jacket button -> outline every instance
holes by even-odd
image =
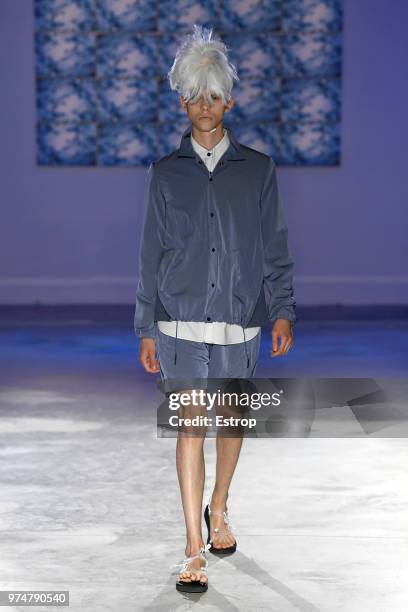
[[[211,217],[214,217],[214,213],[212,211],[210,214]]]
[[[213,246],[212,251],[213,252],[215,252],[215,248]]]
[[[214,287],[215,285],[213,282],[211,286]]]
[[[211,317],[207,317],[207,320],[210,321],[211,319]]]
[[[209,181],[212,181],[214,179],[211,177],[210,176]]]

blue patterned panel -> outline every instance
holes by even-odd
[[[35,24],[36,30],[57,30],[61,29],[68,30],[91,30],[95,28],[94,13],[94,0],[37,0],[35,3]]]
[[[49,77],[54,76],[62,76],[66,77],[81,76],[94,76],[95,62],[95,35],[91,33],[84,33],[80,34],[72,32],[40,32],[36,37],[36,73],[38,77],[45,76]]]
[[[98,162],[102,165],[112,166],[121,165],[137,165],[148,166],[151,162],[157,158],[157,127],[155,124],[145,125],[121,125],[107,124],[100,127],[98,139]]]
[[[200,24],[200,26],[217,28],[217,12],[218,2],[215,0],[202,0],[198,2],[193,2],[189,0],[160,0],[158,3],[158,30],[162,32],[181,31],[186,33],[191,31],[194,23]]]
[[[108,79],[110,80],[100,79],[98,83],[99,102],[98,113],[99,120],[103,122],[118,121],[128,122],[132,121],[153,122],[157,121],[157,79],[139,81],[132,79]]]
[[[292,31],[298,32],[315,31],[340,31],[342,22],[342,0],[283,0],[282,5],[282,29],[287,32]]]
[[[184,115],[182,120],[176,123],[167,122],[160,125],[160,129],[158,133],[158,156],[161,157],[167,154],[178,147],[180,143],[181,134],[188,127],[189,123],[188,118]]]
[[[173,63],[176,52],[183,36],[178,33],[166,34],[168,33],[162,33],[157,38],[158,60],[158,75],[162,78],[166,79],[167,72],[170,70]],[[170,92],[171,91],[168,85],[167,86]]]
[[[234,87],[233,96],[235,104],[229,113],[224,115],[225,122],[230,115],[234,122],[245,122],[250,121],[254,123],[264,122],[268,121],[273,122],[278,121],[280,117],[280,107],[281,85],[280,79],[273,79],[268,81],[256,79],[245,79],[238,82]]]
[[[98,36],[97,64],[97,75],[101,77],[129,77],[146,78],[156,76],[157,72],[157,44],[155,36],[147,35],[116,34],[114,35],[104,35]]]
[[[276,163],[284,165],[324,165],[340,163],[341,80],[343,0],[171,0],[34,0],[38,163],[48,165],[148,165],[151,161],[176,149],[189,119],[181,107],[178,92],[171,91],[167,77],[179,46],[195,24],[207,27],[226,44],[230,61],[236,66],[239,78],[233,88],[234,107],[224,115],[224,123],[232,126],[241,142],[271,155]]]
[[[230,50],[229,59],[237,68],[238,75],[240,79],[244,79],[248,77],[253,77],[267,79],[275,77],[280,74],[280,37],[272,34],[249,33],[229,34],[223,35],[222,39]]]
[[[340,119],[340,79],[312,79],[308,80],[300,79],[291,79],[289,80],[284,80],[282,86],[281,109],[281,119],[283,123],[292,122],[338,122]]]
[[[96,128],[95,124],[50,124],[42,122],[37,125],[37,145],[38,149],[37,158],[37,164],[42,165],[96,165]]]
[[[40,121],[44,120],[50,122],[88,122],[95,121],[97,117],[96,112],[96,105],[97,99],[95,89],[95,81],[92,79],[42,79],[37,82],[37,120]]]
[[[281,0],[224,0],[220,2],[220,29],[225,32],[240,30],[249,31],[263,31],[267,30],[271,31],[280,29],[281,25],[281,12],[282,14]]]
[[[284,76],[296,76],[300,77],[321,76],[339,76],[341,71],[341,38],[340,34],[332,35],[320,32],[310,33],[286,35],[282,36],[282,72]]]
[[[186,113],[182,108],[179,101],[179,96],[175,92],[169,91],[168,84],[162,80],[159,85],[158,114],[158,120],[161,127],[168,122],[174,123],[188,123],[188,119],[186,119]]]
[[[130,30],[140,32],[147,31],[155,31],[157,27],[157,2],[150,0],[97,0],[95,6],[96,24],[96,28],[103,31],[124,30]]]
[[[272,156],[275,161],[278,158],[280,149],[280,135],[278,125],[271,123],[258,123],[255,125],[238,124],[232,123],[226,121],[225,124],[231,126],[239,141],[243,142],[247,145]]]
[[[340,133],[339,128],[339,124],[314,123],[296,124],[289,123],[281,125],[280,149],[278,159],[280,164],[285,165],[331,165],[339,162]]]

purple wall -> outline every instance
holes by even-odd
[[[356,2],[345,0],[342,109],[342,166],[326,168],[279,168],[278,173],[289,229],[290,244],[296,262],[295,291],[298,304],[408,303],[408,211],[408,173],[406,147],[408,136],[407,98],[408,78],[406,25],[408,16],[408,4],[400,0],[360,0]],[[30,0],[0,0],[0,36],[2,51],[0,55],[0,166],[1,170],[0,193],[1,210],[0,243],[0,303],[133,303],[137,281],[137,256],[146,169],[39,168],[35,166],[35,110],[33,34],[33,9]]]

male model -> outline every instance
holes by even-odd
[[[189,389],[188,380],[211,378],[248,378],[254,376],[260,349],[261,326],[271,325],[272,356],[286,355],[293,343],[292,325],[296,320],[292,283],[293,261],[288,247],[286,226],[278,189],[275,163],[268,155],[239,143],[230,128],[223,126],[223,116],[233,108],[232,86],[238,78],[235,67],[228,61],[225,44],[212,38],[212,31],[195,25],[193,34],[188,36],[179,49],[168,75],[171,88],[179,92],[180,104],[188,116],[189,124],[182,134],[179,148],[150,165],[148,170],[146,203],[139,257],[139,275],[134,323],[136,335],[140,338],[140,361],[146,372],[159,373],[171,391],[171,380],[187,381],[182,387]],[[208,533],[207,547],[203,541],[200,521],[204,486],[203,437],[178,437],[177,444],[177,464],[186,528],[187,542],[177,588],[186,591],[202,591],[208,588],[206,549],[217,554],[231,554],[237,549],[227,511],[228,490],[241,448],[242,438],[217,438],[217,469],[215,486],[205,510]]]

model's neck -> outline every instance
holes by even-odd
[[[192,135],[195,140],[202,146],[209,150],[211,149],[220,142],[224,135],[224,127],[221,121],[213,132],[207,131],[203,131],[199,130],[192,124]]]

